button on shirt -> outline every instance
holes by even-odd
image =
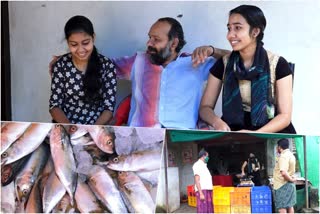
[[[134,57],[115,59],[114,62],[117,66],[118,78],[131,79],[132,85],[132,94],[131,105],[128,124],[131,126],[154,127],[180,128],[195,129],[198,118],[198,112],[205,81],[208,79],[209,69],[214,65],[215,59],[210,57],[202,64],[194,68],[192,64],[191,56],[187,56],[179,55],[177,59],[171,62],[165,67],[151,64],[147,54],[138,52]]]
[[[193,170],[194,176],[197,175],[200,177],[200,185],[202,190],[212,190],[213,186],[212,181],[212,177],[209,170],[208,171],[207,165],[205,162],[200,159],[196,162],[195,162],[192,168]],[[195,184],[195,191],[199,191],[198,190]]]
[[[287,171],[287,172],[289,176],[293,176],[295,172],[295,167],[296,161],[295,157],[289,149],[286,149],[281,152],[280,157],[277,158],[273,174],[274,184],[274,189],[276,190],[280,188],[282,186],[287,183],[287,182],[281,174],[280,171]]]

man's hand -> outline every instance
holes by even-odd
[[[49,64],[49,75],[52,76],[52,71],[53,73],[52,68],[54,63],[56,63],[56,62],[60,57],[61,56],[57,56],[53,55],[53,57]]]
[[[200,200],[204,201],[205,199],[205,197],[202,191],[198,194],[200,194]]]
[[[204,63],[206,59],[214,53],[214,48],[211,46],[200,46],[194,50],[192,54],[192,58],[193,66],[195,67],[202,63]]]

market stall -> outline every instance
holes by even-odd
[[[258,145],[259,139],[270,141],[274,141],[280,138],[289,138],[293,139],[296,146],[296,150],[301,171],[301,175],[307,180],[312,180],[313,185],[318,188],[319,177],[313,176],[308,176],[308,172],[319,172],[319,162],[315,162],[315,158],[310,157],[308,158],[312,160],[307,160],[306,154],[319,152],[319,143],[313,143],[314,139],[319,141],[319,137],[309,137],[307,142],[306,140],[306,136],[301,135],[281,134],[266,134],[250,133],[228,132],[205,131],[199,130],[195,131],[185,130],[167,130],[168,136],[168,141],[173,144],[177,144],[181,143],[186,146],[187,142],[196,144],[207,148],[214,145],[224,145],[235,141],[239,143],[244,142],[249,143],[247,142],[253,141],[252,146]],[[304,206],[308,208],[309,206],[309,198],[308,191],[305,191],[305,198]],[[305,182],[305,189],[311,188],[307,181]],[[314,155],[319,157],[318,153]]]

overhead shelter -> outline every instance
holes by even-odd
[[[319,188],[319,142],[320,137],[316,136],[308,136],[293,134],[265,133],[252,133],[230,132],[225,132],[209,130],[185,130],[167,129],[167,142],[175,143],[190,142],[194,142],[205,146],[226,144],[236,142],[256,143],[260,139],[271,139],[290,138],[294,139],[296,147],[298,159],[300,164],[301,174],[306,180],[310,180],[313,185]],[[304,191],[306,192],[306,207],[309,208],[309,198],[308,191]],[[305,182],[305,189],[308,190],[308,182]],[[312,154],[312,156],[307,158],[307,154]],[[168,197],[168,189],[166,189],[166,194]],[[167,181],[167,175],[165,171],[165,177]]]

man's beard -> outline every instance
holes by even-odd
[[[149,58],[152,64],[159,65],[163,65],[171,56],[170,48],[170,44],[168,44],[165,48],[161,49],[158,52],[157,49],[149,46],[148,48],[148,52]]]

